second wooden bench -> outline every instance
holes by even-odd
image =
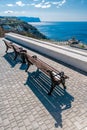
[[[38,58],[36,57],[38,56],[33,55],[35,56],[30,56],[29,54],[25,53],[24,52],[24,56],[28,64],[28,65],[25,71],[27,72],[30,66],[31,65],[35,65],[37,68],[38,71],[39,69],[43,72],[48,76],[51,78],[51,88],[49,92],[48,91],[48,95],[52,95],[51,94],[53,90],[56,86],[57,85],[62,84],[64,88],[65,89],[66,89],[65,82],[65,80],[69,78],[69,77],[65,75],[63,71],[61,72],[60,72],[51,66],[44,62]]]

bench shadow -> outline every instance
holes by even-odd
[[[20,70],[25,70],[27,66],[26,63],[22,63],[20,67]]]
[[[11,66],[11,67],[15,67],[16,64],[20,62],[19,58],[18,57],[15,61],[14,58],[14,52],[11,52],[7,53],[3,56],[6,60]]]
[[[74,100],[74,97],[71,95],[66,91],[59,86],[56,87],[54,91],[53,89],[52,95],[50,97],[47,93],[49,92],[51,86],[51,82],[50,78],[48,78],[45,74],[40,71],[39,74],[36,74],[36,72],[28,73],[28,77],[26,81],[25,85],[28,85],[29,87],[38,98],[43,105],[44,105],[47,110],[55,120],[56,122],[55,121],[55,126],[56,128],[60,127],[64,127],[62,125],[62,111],[66,110],[67,109],[71,108],[71,104]]]

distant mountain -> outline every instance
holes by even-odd
[[[40,18],[38,17],[31,17],[19,16],[18,19],[19,19],[26,22],[41,22]]]

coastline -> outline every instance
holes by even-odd
[[[33,23],[35,22],[31,23],[33,22],[29,23],[34,26],[42,33],[47,36],[47,38],[52,40],[53,41],[59,41],[57,42],[62,41],[67,41],[73,37],[74,37],[79,40],[80,40],[82,44],[87,44],[87,32],[86,28],[87,26],[87,22],[71,22],[73,21],[69,22],[68,21],[66,22],[55,21],[57,22],[48,21],[46,22],[47,21],[44,21],[40,22],[36,23],[38,22]]]
[[[50,40],[44,39],[39,39],[42,41],[49,42],[56,45],[62,46],[66,46],[73,49],[78,49],[82,50],[87,51],[87,44],[85,44],[81,42],[79,44],[75,44],[71,46],[69,45],[68,41],[56,41],[49,39]]]

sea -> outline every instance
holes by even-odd
[[[80,40],[83,44],[87,44],[87,22],[30,22],[32,23],[28,23],[34,26],[42,33],[48,37],[46,38],[48,38],[55,41],[66,41],[74,37],[75,38],[78,40]]]

